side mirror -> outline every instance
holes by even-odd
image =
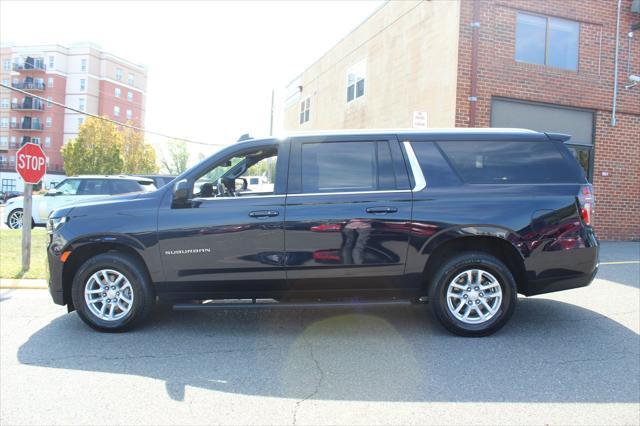
[[[45,195],[48,196],[55,196],[61,194],[54,188],[50,188]]]
[[[190,191],[190,186],[187,180],[183,179],[175,183],[173,190],[173,204],[184,204],[188,200]]]

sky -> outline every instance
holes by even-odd
[[[90,42],[99,45],[104,50],[148,67],[148,77],[145,125],[147,129],[178,137],[218,144],[232,143],[242,134],[249,133],[253,136],[268,136],[272,89],[276,90],[276,108],[278,112],[285,86],[379,7],[382,1],[153,1],[49,1],[39,2],[1,0],[0,5],[0,43],[5,44],[56,44],[69,45],[74,42]],[[193,161],[199,152],[209,154],[220,148],[204,148],[191,144]],[[275,120],[276,132],[281,128],[281,117],[279,113]],[[149,138],[155,144],[162,142],[157,138]]]

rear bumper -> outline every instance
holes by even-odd
[[[536,274],[528,274],[527,282],[519,286],[519,292],[527,296],[537,295],[588,286],[596,276],[599,265],[599,245],[594,236],[591,246],[576,249],[538,253],[535,260],[531,260],[527,266],[529,271],[536,271]]]
[[[590,285],[597,273],[598,269],[597,266],[591,273],[585,274],[581,274],[576,276],[561,278],[552,278],[536,280],[529,282],[521,292],[527,296],[531,296],[565,290],[583,287]]]

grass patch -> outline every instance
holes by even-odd
[[[35,278],[42,279],[46,278],[46,250],[48,237],[45,229],[41,228],[33,228],[32,233],[31,262],[29,271],[24,274],[21,273],[22,255],[22,230],[18,230],[4,229],[0,230],[0,278]]]

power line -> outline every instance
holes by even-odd
[[[49,104],[52,104],[74,112],[112,123],[121,126],[129,128],[146,133],[167,138],[205,146],[225,146],[228,144],[218,143],[209,143],[171,136],[158,132],[147,130],[140,127],[129,124],[116,121],[109,118],[86,112],[53,100],[49,100],[45,98],[17,88],[1,83],[0,86],[15,92],[38,99]]]

